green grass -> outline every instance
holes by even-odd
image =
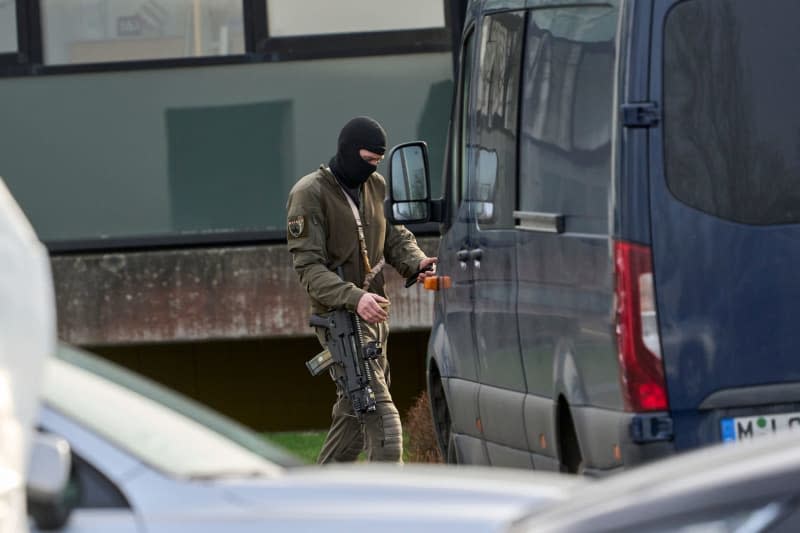
[[[321,431],[281,432],[265,433],[264,437],[268,440],[287,449],[309,464],[315,463],[320,450],[324,441],[327,431],[322,429]]]
[[[293,453],[308,464],[314,464],[321,449],[328,430],[320,430],[318,431],[280,432],[263,433],[264,438],[275,444],[279,445]],[[404,458],[404,462],[408,462],[408,454],[407,447],[404,446],[403,454]],[[408,443],[408,434],[404,434],[404,442]],[[363,452],[359,457],[360,461],[365,459],[365,455]]]

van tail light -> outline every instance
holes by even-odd
[[[660,345],[653,280],[652,255],[649,247],[625,242],[614,242],[616,285],[616,327],[621,386],[626,410],[634,412],[653,411],[663,411],[668,409],[665,377]]]

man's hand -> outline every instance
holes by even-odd
[[[425,278],[432,277],[436,275],[436,266],[435,266],[438,261],[438,257],[427,257],[420,261],[419,268],[420,273],[417,278],[420,283],[424,283]]]
[[[389,301],[385,298],[379,295],[372,293],[366,293],[359,299],[356,310],[359,316],[368,322],[373,324],[385,321],[388,317],[388,314],[384,307],[388,307]]]

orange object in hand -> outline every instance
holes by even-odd
[[[432,276],[424,279],[423,287],[427,290],[441,290],[450,288],[452,283],[450,276]]]

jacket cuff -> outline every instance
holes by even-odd
[[[366,291],[365,291],[354,286],[353,287],[346,299],[345,303],[345,307],[348,311],[352,312],[356,312],[357,305],[359,301]]]
[[[402,276],[407,278],[415,273],[419,268],[420,262],[427,257],[424,253],[420,253],[402,264],[405,272],[401,272]]]

